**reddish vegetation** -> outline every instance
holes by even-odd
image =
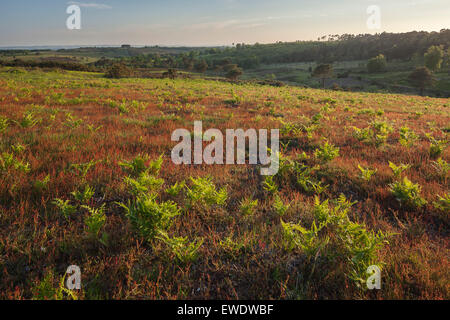
[[[448,175],[439,174],[430,155],[430,143],[426,133],[441,141],[447,138],[450,123],[449,100],[397,95],[353,93],[295,88],[241,85],[199,80],[106,80],[97,75],[72,72],[50,72],[3,69],[0,73],[0,118],[7,119],[8,126],[0,135],[0,152],[14,154],[14,158],[29,164],[30,172],[11,167],[0,172],[0,299],[31,299],[47,276],[50,284],[56,288],[68,265],[74,264],[81,267],[83,288],[78,297],[88,299],[182,299],[232,299],[353,298],[376,299],[448,299],[448,213],[432,204],[449,192]],[[300,130],[283,130],[282,141],[291,143],[281,153],[292,160],[304,151],[312,158],[305,163],[315,165],[314,150],[323,144],[322,137],[340,149],[339,156],[321,167],[314,177],[328,187],[320,196],[322,200],[335,199],[341,194],[358,203],[351,208],[349,216],[371,230],[393,233],[388,244],[378,251],[378,259],[384,262],[382,290],[375,292],[359,289],[346,275],[346,262],[335,258],[333,266],[320,262],[331,258],[323,256],[311,262],[299,249],[287,253],[282,247],[280,217],[274,213],[273,199],[262,187],[263,178],[253,166],[175,166],[169,158],[174,144],[169,136],[177,128],[193,129],[193,120],[203,120],[204,129],[286,128],[289,123]],[[132,228],[122,209],[117,204],[131,198],[123,179],[126,175],[118,162],[135,158],[139,154],[148,154],[152,160],[163,154],[164,161],[160,175],[165,181],[163,189],[190,177],[211,176],[217,187],[227,186],[228,198],[224,206],[185,209],[168,231],[172,235],[204,239],[197,260],[184,264],[175,263],[174,256],[161,241],[144,241]],[[109,235],[106,244],[87,236],[85,221],[86,211],[79,209],[68,220],[61,216],[52,201],[57,198],[74,202],[72,193],[86,182],[96,191],[88,205],[98,208],[105,203],[107,221],[101,232]],[[412,165],[402,174],[422,187],[421,196],[429,202],[419,209],[399,204],[388,187],[395,179],[387,161]],[[315,193],[307,193],[285,179],[279,186],[281,199],[293,203],[282,220],[296,222],[310,219]],[[382,146],[356,139],[352,127],[367,128],[373,120],[386,121],[393,129]],[[247,196],[259,200],[254,215],[243,218],[239,211],[239,202]],[[401,146],[399,131],[406,124],[418,137],[411,147]],[[243,247],[237,255],[229,254],[220,243],[230,236]],[[95,160],[84,181],[71,165],[88,163]],[[173,200],[183,209],[187,208],[182,194],[174,198],[161,191],[159,201]],[[320,111],[319,127],[308,136],[304,129]],[[363,180],[358,166],[378,170],[368,182]],[[38,121],[34,126],[19,125],[27,111]],[[48,176],[50,182],[43,188],[36,187],[35,182]],[[450,152],[445,147],[439,157],[449,162]],[[25,146],[23,152],[13,150],[19,144]]]

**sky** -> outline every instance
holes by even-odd
[[[0,0],[0,46],[114,45],[129,44],[133,45],[204,46],[230,45],[234,43],[272,43],[278,41],[315,40],[322,35],[350,33],[354,34],[383,32],[436,31],[450,27],[450,0],[88,0],[84,1],[50,0]],[[70,15],[66,13],[67,6],[77,4],[81,10],[81,30],[69,30],[66,26],[66,21]],[[381,25],[379,29],[370,29],[366,22],[372,15],[367,13],[368,7],[374,5],[380,7],[380,19]]]

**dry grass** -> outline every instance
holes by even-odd
[[[106,80],[95,74],[71,72],[50,72],[2,69],[0,73],[0,116],[7,120],[8,127],[0,134],[0,153],[12,154],[15,160],[29,166],[29,172],[13,165],[0,171],[0,298],[28,299],[36,297],[36,289],[47,275],[49,285],[57,288],[60,278],[70,264],[81,266],[83,290],[77,296],[86,299],[294,299],[448,299],[448,211],[436,208],[432,203],[449,192],[448,175],[439,174],[430,155],[428,133],[440,140],[448,139],[450,100],[386,94],[371,94],[232,84],[198,80]],[[312,262],[301,250],[284,251],[280,219],[273,206],[274,198],[262,188],[263,179],[252,166],[175,166],[169,159],[174,144],[169,137],[176,128],[193,129],[193,120],[203,120],[204,128],[282,128],[282,143],[291,142],[283,151],[284,156],[294,159],[304,151],[312,158],[304,162],[312,166],[318,163],[313,154],[324,138],[340,149],[339,157],[320,166],[313,178],[329,186],[320,196],[322,200],[335,199],[341,194],[358,203],[350,210],[349,219],[366,225],[369,230],[396,233],[384,247],[377,251],[378,260],[384,262],[382,291],[376,292],[363,291],[347,275],[349,262],[322,251]],[[165,155],[160,176],[166,181],[158,195],[158,201],[174,200],[183,211],[168,230],[168,235],[205,240],[193,262],[177,263],[173,252],[161,240],[146,241],[133,229],[118,202],[133,198],[123,179],[126,175],[118,162],[132,159],[139,154],[149,154],[151,159]],[[228,198],[224,206],[187,206],[184,191],[177,196],[168,196],[163,190],[177,182],[210,175],[217,189],[227,186]],[[287,176],[279,183],[280,197],[291,206],[283,217],[284,221],[309,223],[314,201],[314,192],[305,192]],[[403,174],[422,187],[421,195],[428,203],[419,209],[399,204],[388,187],[396,180],[387,161],[411,165]],[[70,192],[82,189],[87,184],[96,191],[87,204],[95,209],[105,205],[106,223],[101,229],[102,241],[88,234],[84,219],[89,213],[77,204]],[[382,145],[356,139],[352,127],[365,128],[375,121],[384,121],[393,128]],[[409,148],[399,144],[399,129],[406,125],[418,136]],[[77,208],[66,220],[52,202],[56,198],[67,200]],[[242,216],[240,206],[242,199],[258,199],[253,215]],[[72,165],[92,162],[93,166],[83,178]],[[378,170],[369,181],[362,180],[359,166]],[[309,138],[303,127],[310,127],[318,112],[322,115]],[[450,153],[445,147],[441,157],[448,162]],[[36,123],[22,122],[27,112]],[[238,106],[225,102],[238,96]],[[38,184],[48,177],[48,183]]]

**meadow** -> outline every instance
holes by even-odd
[[[409,95],[351,92],[231,83],[198,79],[104,79],[104,74],[4,67],[0,72],[0,299],[449,299],[448,223],[450,203],[448,134],[450,130],[450,100]],[[170,138],[176,128],[192,129],[195,120],[201,120],[205,129],[281,129],[280,170],[276,176],[262,177],[256,165],[201,165],[177,166],[171,162],[170,153],[175,144]],[[64,287],[64,274],[69,265],[79,265],[82,275],[82,290],[72,291]],[[382,271],[382,289],[371,291],[366,288],[367,268],[377,264]]]

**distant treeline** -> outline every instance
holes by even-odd
[[[171,68],[179,68],[187,70],[204,69],[205,64],[208,70],[220,70],[224,65],[235,64],[244,69],[251,69],[263,64],[308,62],[327,63],[344,61],[367,60],[380,54],[384,55],[388,61],[393,60],[400,60],[407,61],[417,57],[423,57],[423,55],[430,46],[437,45],[442,46],[447,50],[450,46],[450,28],[436,32],[384,33],[372,35],[368,34],[354,35],[349,34],[328,36],[328,41],[312,41],[280,42],[272,44],[256,44],[252,45],[238,44],[232,47],[220,48],[193,48],[189,51],[168,52],[168,51],[145,53],[145,48],[132,48],[134,52],[133,56],[124,56],[115,59],[131,67],[146,68],[152,67]],[[102,68],[112,63],[108,57],[104,57],[95,63],[95,67]]]
[[[444,29],[439,32],[384,33],[372,35],[368,34],[354,35],[349,34],[329,36],[328,41],[302,41],[285,43],[281,42],[273,44],[256,44],[252,45],[238,44],[234,48],[204,50],[200,53],[198,58],[203,59],[210,65],[220,64],[222,60],[228,59],[244,68],[251,68],[261,64],[304,62],[315,62],[330,63],[338,61],[365,60],[374,57],[381,53],[389,60],[410,60],[416,56],[422,56],[431,45],[441,45],[446,49],[450,47],[450,29]]]
[[[19,59],[17,59],[10,61],[0,61],[0,65],[4,66],[15,67],[22,67],[35,68],[33,67],[42,68],[57,68],[65,70],[77,71],[94,72],[99,70],[95,66],[89,65],[73,62],[59,61],[55,60],[37,61],[32,61],[34,60],[27,61]]]
[[[433,45],[441,46],[447,51],[450,46],[450,29],[444,29],[439,32],[422,32],[367,34],[354,35],[348,34],[323,37],[318,41],[279,42],[272,44],[238,44],[232,47],[193,48],[189,47],[169,48],[159,47],[127,48],[83,48],[58,50],[58,52],[77,56],[88,57],[94,56],[100,59],[92,63],[82,63],[52,59],[45,60],[39,58],[39,51],[28,51],[39,59],[27,61],[15,59],[11,62],[3,62],[2,65],[25,67],[58,68],[79,71],[95,71],[104,72],[117,63],[121,63],[132,69],[141,68],[171,68],[203,72],[210,70],[222,72],[236,66],[246,69],[254,68],[262,64],[312,62],[319,63],[331,63],[341,61],[367,60],[381,54],[385,56],[387,60],[401,60],[406,61],[416,58],[421,59],[426,51]],[[21,53],[22,51],[4,51],[1,55],[9,55]]]

